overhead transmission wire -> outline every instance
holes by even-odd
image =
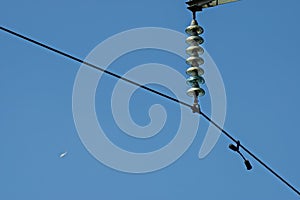
[[[193,109],[193,106],[185,102],[184,102],[155,90],[136,82],[129,79],[123,77],[117,74],[104,69],[94,64],[85,61],[69,54],[52,47],[33,39],[30,38],[23,35],[1,26],[0,28],[1,30],[17,37],[41,47],[61,55],[70,59],[78,62],[105,73],[129,83],[134,85],[140,87],[145,90],[163,97],[172,101],[190,108],[191,109]],[[231,140],[237,144],[239,144],[240,149],[241,148],[247,153],[254,159],[264,167],[272,174],[276,177],[292,190],[300,196],[300,191],[298,190],[281,176],[270,167],[253,153],[244,146],[237,140],[232,136],[225,130],[200,110],[196,113],[198,113],[204,117],[207,121],[211,123],[218,129],[226,136]]]

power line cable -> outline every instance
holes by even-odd
[[[123,77],[119,75],[104,69],[96,65],[87,62],[83,60],[71,55],[50,46],[44,44],[28,37],[1,26],[0,28],[1,30],[17,37],[44,48],[61,55],[70,59],[78,62],[105,73],[129,83],[135,85],[144,89],[145,90],[163,97],[177,103],[185,106],[188,107],[194,111],[194,106],[191,105],[185,102],[179,100],[167,95],[155,90],[131,80]],[[237,140],[233,137],[226,131],[199,109],[197,112],[198,113],[204,117],[205,119],[211,123],[218,129],[226,136],[234,142],[254,159],[264,167],[271,173],[280,180],[292,190],[300,196],[300,191],[299,191],[292,185],[287,181],[271,168],[264,162],[253,153],[244,146]]]

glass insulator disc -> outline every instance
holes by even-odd
[[[187,91],[187,95],[192,97],[195,96],[204,96],[205,95],[205,91],[201,88],[192,88]]]
[[[204,74],[204,70],[202,68],[198,67],[191,67],[187,69],[186,72],[188,75],[193,76],[200,76]]]
[[[202,58],[194,56],[189,57],[187,60],[186,58],[186,63],[191,66],[194,67],[198,67],[203,64],[204,64],[204,60]]]
[[[194,56],[198,56],[203,54],[204,53],[204,49],[202,47],[198,46],[190,46],[186,49],[186,53],[189,55]]]

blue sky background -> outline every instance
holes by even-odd
[[[174,164],[158,172],[137,175],[122,173],[108,168],[92,157],[81,143],[73,122],[72,109],[72,90],[79,64],[1,32],[0,37],[1,64],[0,73],[0,199],[141,199],[285,199],[297,199],[299,197],[245,153],[255,169],[247,172],[240,157],[229,151],[227,147],[230,141],[222,135],[214,150],[203,160],[198,160],[198,152],[208,125],[207,121],[201,120],[199,133],[188,151]],[[300,42],[299,13],[300,2],[296,0],[285,2],[277,0],[244,0],[240,2],[205,10],[199,18],[199,22],[205,29],[205,47],[218,65],[224,81],[227,97],[227,114],[225,128],[258,156],[298,188],[300,188],[299,133],[299,114],[300,108],[299,81],[299,46]],[[190,22],[191,17],[183,1],[139,1],[135,0],[127,1],[43,1],[31,0],[25,1],[1,0],[0,21],[1,25],[82,58],[86,57],[92,49],[102,41],[115,34],[129,29],[148,26],[168,28],[182,32]],[[182,67],[182,74],[186,68],[184,61],[165,53],[148,50],[129,54],[116,61],[114,67],[122,64],[123,68],[112,68],[115,73],[122,74],[137,64],[155,62]],[[178,111],[178,106],[171,102],[138,90],[131,105],[133,118],[140,124],[148,124],[147,109],[136,109],[135,104],[140,108],[143,100],[148,107],[151,103],[161,103],[170,112]],[[109,119],[106,126],[112,125],[110,139],[130,151],[134,142],[138,151],[140,142],[119,139],[114,133],[122,135]],[[164,132],[171,133],[152,143],[146,147],[150,149],[162,146],[171,138],[176,125],[176,114],[171,114],[171,123]],[[209,95],[202,99],[203,112],[209,113]],[[100,111],[102,103],[109,102],[109,98],[97,96]],[[104,77],[108,84],[115,82],[114,78]],[[61,160],[59,154],[65,151],[70,153]]]

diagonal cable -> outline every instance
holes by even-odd
[[[158,95],[165,98],[177,103],[193,109],[193,108],[194,107],[189,104],[155,90],[131,80],[123,77],[119,75],[104,69],[96,65],[90,63],[71,55],[50,46],[44,44],[28,37],[1,26],[0,28],[1,30],[6,32],[17,37],[44,48],[61,55],[70,59],[86,65],[97,70],[101,71],[114,77],[120,79],[124,81],[142,88],[143,89],[150,92]],[[264,162],[253,153],[240,143],[240,147],[246,152],[254,159],[264,167],[271,173],[281,181],[292,190],[300,196],[300,191],[299,191],[292,185],[276,172],[271,168]],[[226,131],[204,113],[200,110],[197,112],[205,118],[205,119],[211,123],[218,129],[226,136],[234,142],[237,143],[238,141]]]

